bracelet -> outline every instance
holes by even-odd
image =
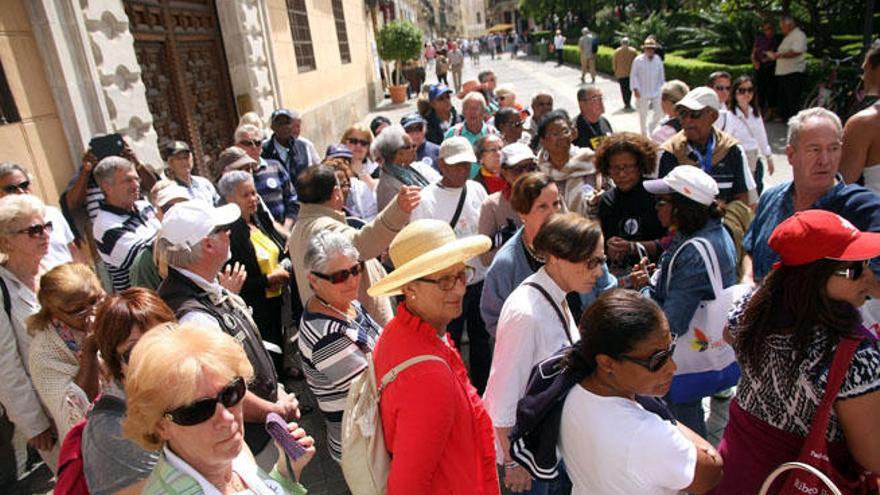
[[[510,462],[505,462],[504,465],[505,469],[513,469],[519,467],[519,464],[515,461],[508,461]]]

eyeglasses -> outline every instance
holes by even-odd
[[[354,138],[349,138],[347,141],[348,144],[353,145],[369,146],[372,143],[370,142],[371,141]]]
[[[672,357],[676,347],[677,336],[673,336],[672,341],[667,349],[655,352],[647,359],[635,358],[630,356],[624,355],[619,356],[618,359],[629,361],[641,366],[653,373],[661,370]]]
[[[223,225],[215,227],[211,232],[209,235],[214,235],[231,231],[232,228],[232,224],[226,224],[228,225]]]
[[[566,128],[560,131],[557,131],[553,133],[548,133],[548,137],[552,138],[556,138],[569,137],[573,134],[571,129],[566,127]]]
[[[26,180],[18,184],[11,184],[7,185],[2,188],[5,193],[9,194],[13,194],[19,192],[26,192],[29,188],[31,184],[30,180]]]
[[[844,277],[850,280],[854,281],[860,279],[865,269],[868,265],[868,261],[863,261],[844,269],[838,270],[833,273],[836,276]]]
[[[475,273],[474,267],[466,266],[464,269],[455,274],[445,276],[437,279],[421,278],[415,280],[436,284],[437,284],[440,289],[444,291],[450,291],[455,287],[457,282],[461,281],[466,287],[473,278]]]
[[[578,101],[591,102],[599,102],[604,101],[604,99],[603,95],[592,95],[594,96],[587,97],[580,100]]]
[[[17,234],[27,234],[31,238],[38,238],[44,234],[49,235],[52,231],[53,227],[53,223],[50,221],[43,224],[35,224],[30,226],[26,228],[15,232]]]
[[[218,393],[216,397],[200,399],[188,405],[169,411],[164,414],[165,418],[181,426],[193,426],[201,423],[211,418],[215,413],[218,402],[228,409],[238,404],[244,398],[247,388],[243,377],[236,377],[233,382],[225,387]]]
[[[703,115],[705,109],[695,110],[684,108],[680,108],[676,110],[679,118],[683,120],[688,118],[693,119],[700,119]]]
[[[417,132],[421,132],[425,130],[425,128],[424,124],[414,124],[412,125],[405,128],[405,129],[407,133]]]
[[[754,88],[752,87],[738,87],[736,91],[737,94],[750,94],[754,92]]]
[[[589,258],[584,261],[588,269],[593,269],[607,262],[607,256],[603,255],[601,256],[597,256]]]
[[[251,147],[258,147],[262,145],[262,141],[260,140],[240,140],[239,144]]]
[[[328,281],[332,284],[339,284],[345,282],[351,277],[355,277],[361,275],[364,270],[365,262],[360,260],[357,264],[350,268],[337,271],[330,274],[324,274],[314,271],[310,272],[317,277]]]
[[[609,171],[612,173],[626,173],[635,171],[638,169],[638,165],[633,163],[627,164],[609,167]]]
[[[95,294],[88,298],[88,300],[71,309],[67,309],[61,308],[62,311],[67,314],[76,318],[82,318],[94,312],[96,305],[100,303],[104,298],[104,294]]]
[[[731,87],[730,85],[717,85],[713,88],[717,91],[724,91],[722,92],[730,91]]]

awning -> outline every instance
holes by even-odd
[[[488,32],[493,33],[498,32],[502,32],[514,29],[514,26],[511,24],[497,24],[488,29]]]

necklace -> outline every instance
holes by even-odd
[[[326,308],[339,315],[343,317],[343,319],[350,323],[353,323],[353,319],[348,312],[344,312],[332,305],[316,294],[315,295],[315,299]]]

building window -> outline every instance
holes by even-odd
[[[3,125],[21,121],[21,119],[6,78],[2,63],[0,63],[0,125]]]
[[[343,64],[350,63],[351,61],[351,56],[346,27],[342,0],[331,0],[333,13],[341,60]]]
[[[483,21],[481,21],[481,16],[480,12],[476,12],[476,20],[477,24],[479,24]]]
[[[291,33],[294,45],[295,56],[299,73],[308,72],[316,69],[315,59],[311,36],[306,9],[305,0],[287,0],[289,18]]]

